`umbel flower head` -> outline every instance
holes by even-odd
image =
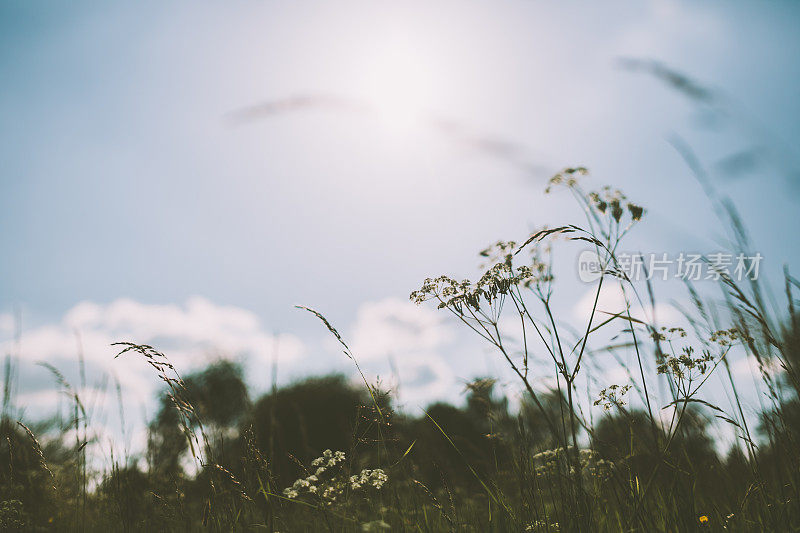
[[[620,190],[605,186],[599,190],[587,192],[581,187],[580,178],[589,173],[584,167],[566,168],[551,178],[545,191],[546,194],[551,192],[555,186],[563,187],[570,191],[577,201],[583,206],[587,220],[592,228],[592,232],[596,238],[602,241],[608,249],[615,249],[616,245],[632,226],[642,219],[646,211],[642,206],[628,201],[627,197]]]
[[[479,309],[482,301],[491,304],[500,296],[506,296],[512,288],[520,286],[526,288],[532,285],[552,281],[552,276],[549,265],[534,259],[531,265],[514,267],[510,254],[488,268],[478,281],[474,283],[467,279],[459,281],[445,275],[434,278],[426,278],[419,289],[411,293],[410,298],[414,303],[419,304],[432,299],[439,301],[439,308],[450,308],[459,313],[463,313],[465,305],[475,310]]]
[[[598,398],[594,401],[593,406],[603,405],[604,410],[609,411],[611,410],[612,406],[622,406],[626,403],[624,398],[631,387],[631,385],[620,386],[615,384],[613,384],[600,391]]]

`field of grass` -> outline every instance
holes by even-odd
[[[569,167],[551,179],[549,190],[573,195],[586,218],[584,225],[555,226],[533,233],[524,243],[500,242],[481,253],[488,267],[476,283],[444,276],[426,279],[410,298],[418,304],[436,306],[474,334],[475,343],[488,344],[516,378],[523,400],[511,403],[499,393],[492,375],[469,383],[465,407],[434,403],[420,417],[394,411],[392,393],[366,379],[346,341],[320,312],[304,307],[334,335],[364,381],[358,388],[341,376],[315,377],[251,398],[238,365],[223,360],[183,377],[160,349],[121,338],[119,357],[145,358],[165,387],[158,412],[149,425],[147,451],[97,460],[92,455],[91,416],[75,387],[50,368],[73,406],[70,420],[20,421],[9,384],[14,362],[7,358],[0,445],[0,531],[383,531],[800,531],[800,349],[800,318],[795,311],[797,280],[786,272],[784,304],[772,306],[761,280],[741,282],[722,274],[717,281],[723,297],[712,300],[686,284],[686,328],[650,323],[641,311],[654,307],[648,286],[634,283],[620,266],[617,251],[630,228],[647,221],[646,211],[613,189],[584,190],[586,169]],[[560,282],[552,275],[550,255],[554,247],[578,246],[593,250],[603,271],[595,283],[598,299],[580,330],[564,327],[551,304]],[[754,358],[760,370],[761,412],[754,424],[729,361],[732,355]],[[593,356],[603,350],[630,354],[626,382],[612,383],[591,372]],[[596,305],[604,283],[620,285],[627,305],[611,314]],[[726,217],[736,252],[751,247],[732,207],[719,203],[720,216]],[[704,393],[711,375],[722,384],[735,410],[712,403]],[[709,429],[722,426],[733,436],[731,447],[721,451]],[[661,388],[669,398],[660,402],[654,391]]]

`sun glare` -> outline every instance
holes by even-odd
[[[383,122],[393,129],[405,130],[417,124],[431,105],[434,91],[432,70],[426,62],[424,55],[416,49],[396,46],[376,51],[363,66],[363,85],[360,89],[368,103],[375,111]]]

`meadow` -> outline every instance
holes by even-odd
[[[47,367],[70,402],[71,416],[40,420],[22,419],[11,388],[14,360],[6,358],[0,449],[0,528],[4,531],[284,531],[795,531],[800,529],[800,375],[798,371],[800,324],[794,292],[800,285],[786,270],[783,304],[772,304],[762,280],[739,281],[722,272],[717,280],[720,297],[710,298],[686,283],[686,301],[679,303],[689,327],[662,325],[643,318],[656,305],[648,284],[635,283],[621,266],[617,253],[630,228],[647,222],[647,211],[612,188],[584,189],[592,181],[584,168],[567,168],[549,181],[548,192],[573,195],[586,224],[554,226],[533,232],[524,243],[500,241],[480,253],[486,272],[475,282],[443,276],[428,278],[409,297],[419,305],[437,307],[474,334],[475,342],[491,346],[496,357],[513,372],[520,394],[519,402],[508,402],[489,375],[467,384],[465,406],[435,403],[418,416],[395,410],[392,391],[361,374],[357,355],[324,315],[311,308],[301,308],[333,335],[363,380],[359,387],[341,375],[312,377],[253,398],[238,365],[222,359],[201,370],[183,375],[158,348],[120,339],[118,357],[143,358],[163,385],[158,414],[149,422],[147,450],[95,460],[91,409],[56,367]],[[554,247],[590,246],[598,265],[595,305],[580,330],[564,327],[550,305],[560,283],[550,266]],[[761,402],[756,424],[749,417],[730,363],[733,354],[757,361]],[[626,381],[614,383],[589,370],[598,352],[630,353]],[[716,209],[731,229],[732,252],[753,249],[732,205],[719,201]],[[627,303],[612,313],[597,307],[602,285],[618,284]],[[734,410],[712,403],[704,394],[711,376],[723,384]],[[709,428],[725,426],[733,439],[723,450],[715,443]],[[667,391],[667,401],[653,393],[660,386]]]

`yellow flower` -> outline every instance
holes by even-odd
[[[701,515],[699,518],[699,522],[703,524],[708,523],[709,520],[707,516],[705,515]]]

